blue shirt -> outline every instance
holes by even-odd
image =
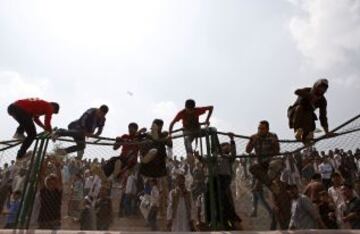
[[[9,205],[8,203],[7,209],[9,210],[9,213],[7,217],[7,222],[8,224],[12,224],[16,222],[17,213],[20,207],[20,200],[15,200],[17,201],[11,201]]]

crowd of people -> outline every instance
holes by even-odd
[[[169,131],[164,131],[164,122],[160,119],[154,119],[150,128],[140,128],[134,121],[128,125],[128,133],[116,138],[113,149],[120,150],[120,155],[106,160],[91,160],[84,158],[87,137],[99,137],[104,129],[109,106],[103,104],[98,108],[90,108],[78,119],[70,123],[67,129],[52,130],[51,121],[52,114],[59,114],[60,104],[37,99],[26,99],[17,101],[9,106],[8,112],[19,124],[14,137],[23,141],[14,161],[10,165],[5,165],[1,172],[0,204],[1,212],[7,215],[5,228],[15,228],[26,179],[26,171],[31,169],[30,159],[33,153],[28,150],[36,136],[35,123],[47,131],[54,142],[63,137],[72,137],[75,145],[65,148],[56,149],[54,153],[46,155],[42,163],[38,179],[38,191],[34,202],[31,206],[33,211],[31,223],[41,229],[58,229],[63,227],[64,219],[68,218],[82,230],[109,230],[114,223],[115,217],[132,217],[141,214],[144,218],[144,223],[152,230],[166,230],[177,232],[220,229],[227,230],[243,230],[242,220],[235,206],[244,201],[239,197],[240,191],[246,189],[241,183],[248,181],[247,185],[252,197],[252,211],[249,217],[256,217],[258,213],[258,201],[262,203],[271,220],[270,230],[281,229],[360,228],[360,201],[358,197],[360,156],[360,150],[345,152],[338,150],[319,153],[311,147],[316,120],[315,109],[320,108],[320,121],[327,138],[335,135],[329,129],[326,113],[327,102],[324,95],[328,87],[328,80],[322,79],[315,83],[313,87],[296,90],[297,100],[288,110],[289,127],[294,129],[296,139],[308,146],[302,153],[284,155],[280,153],[280,146],[277,135],[271,132],[269,121],[260,121],[257,132],[251,136],[244,150],[247,154],[246,158],[237,159],[235,135],[228,132],[229,141],[221,142],[214,136],[211,140],[211,155],[199,154],[192,146],[209,133],[216,133],[216,129],[209,126],[213,110],[212,106],[198,107],[192,99],[185,101],[185,108],[178,113],[169,125]],[[182,129],[186,153],[179,160],[170,153],[173,146],[173,129],[175,124],[182,120]],[[200,116],[207,113],[204,123],[200,123]],[[44,124],[39,119],[40,115],[46,115]],[[271,196],[264,195],[264,190],[268,190]],[[76,153],[76,157],[71,158],[72,153]]]
[[[209,172],[207,164],[198,154],[195,162],[182,157],[166,158],[166,167],[168,172],[165,180],[146,177],[141,175],[139,162],[118,179],[106,177],[103,169],[108,164],[107,160],[69,158],[63,161],[49,154],[41,168],[39,191],[33,207],[32,221],[33,227],[48,229],[66,228],[64,220],[69,219],[73,228],[84,230],[106,230],[120,228],[114,226],[114,219],[143,217],[145,224],[152,230],[170,230],[174,231],[185,230],[210,230],[208,212],[206,206]],[[358,196],[360,192],[360,150],[346,152],[338,149],[326,153],[310,149],[302,153],[285,155],[281,160],[283,165],[273,180],[274,187],[261,183],[250,172],[253,165],[258,163],[256,157],[237,159],[232,162],[229,176],[231,204],[222,204],[231,208],[224,210],[226,219],[231,220],[234,225],[226,228],[232,230],[241,228],[241,220],[236,209],[237,204],[247,202],[242,195],[245,189],[251,194],[251,213],[245,214],[249,219],[258,216],[258,205],[261,204],[265,209],[271,222],[269,230],[284,229],[355,229],[360,228],[360,200]],[[3,228],[14,227],[24,188],[26,169],[18,167],[13,160],[10,165],[6,164],[1,168],[0,177],[0,207],[6,217]],[[220,180],[226,188],[226,176]],[[168,202],[161,202],[163,194]],[[219,175],[227,173],[221,173],[222,168],[217,168]]]

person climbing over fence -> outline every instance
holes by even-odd
[[[14,135],[14,138],[20,140],[24,140],[20,148],[17,153],[16,157],[17,161],[23,161],[29,158],[26,156],[32,156],[26,153],[28,149],[36,138],[36,130],[35,123],[46,131],[50,133],[52,132],[51,120],[53,114],[57,114],[59,111],[59,104],[55,102],[48,102],[44,100],[36,98],[29,98],[25,99],[19,100],[9,105],[8,110],[8,114],[14,118],[19,124],[19,125]],[[45,116],[44,124],[39,118],[41,116]],[[26,137],[24,134],[25,131]]]
[[[210,118],[212,114],[213,110],[213,106],[197,107],[195,101],[191,99],[187,99],[185,103],[185,109],[181,110],[172,121],[169,126],[169,131],[170,135],[173,131],[173,128],[176,122],[182,120],[184,137],[184,142],[187,155],[192,155],[193,153],[192,142],[199,136],[200,132],[201,124],[198,117],[208,112],[206,119],[204,123],[209,126],[210,124]]]
[[[295,138],[299,141],[301,141],[305,144],[309,144],[313,140],[316,127],[315,121],[319,119],[318,118],[314,111],[319,108],[319,117],[321,125],[324,130],[326,135],[330,136],[333,135],[329,130],[327,115],[327,100],[324,96],[329,86],[327,79],[319,79],[312,87],[308,87],[296,90],[294,95],[297,95],[297,99],[293,105],[288,108],[289,127],[294,130],[295,134]]]
[[[139,150],[139,144],[136,144],[140,141],[141,136],[146,130],[146,128],[143,128],[138,131],[138,124],[133,122],[128,125],[128,133],[116,138],[116,141],[113,147],[114,150],[118,150],[121,146],[121,151],[120,156],[110,158],[104,166],[103,169],[106,176],[109,177],[112,175],[114,179],[118,178],[126,171],[134,167],[137,163],[138,156]]]
[[[68,125],[68,130],[64,129],[59,129],[53,133],[52,138],[53,141],[56,141],[58,137],[64,136],[68,136],[73,138],[77,145],[62,149],[58,149],[57,152],[58,154],[65,155],[73,152],[77,152],[77,159],[81,160],[84,154],[84,150],[86,146],[85,138],[92,136],[100,136],[103,130],[105,123],[106,119],[105,117],[109,110],[108,106],[103,105],[98,108],[91,108],[86,111],[79,119],[72,122]],[[97,129],[96,133],[93,132]]]

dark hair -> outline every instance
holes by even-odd
[[[133,128],[138,129],[138,124],[134,122],[133,122],[129,124],[128,127],[129,128]]]
[[[58,103],[54,102],[50,102],[51,106],[52,104],[53,109],[53,113],[58,114],[56,113],[60,113],[59,112],[60,107]]]
[[[193,99],[189,99],[185,101],[185,108],[195,108],[196,104],[194,100]]]
[[[231,144],[228,142],[224,142],[219,145],[222,147],[229,145]]]
[[[341,176],[338,172],[334,172],[333,174],[332,172],[331,178],[337,177],[341,177]]]
[[[20,196],[21,195],[21,191],[17,190],[15,192],[14,190],[14,195],[16,195]]]
[[[160,127],[162,127],[164,123],[163,120],[159,119],[156,119],[152,122],[154,123]]]
[[[341,185],[344,187],[348,189],[352,190],[353,188],[352,184],[348,182],[345,182]]]
[[[286,190],[291,190],[295,188],[298,188],[296,184],[289,184],[286,186]]]
[[[261,123],[260,124],[264,125],[268,128],[266,129],[269,129],[269,122],[267,120],[263,120],[259,122]]]
[[[109,110],[108,106],[106,105],[101,105],[100,107],[100,111],[104,113],[105,114],[107,114]]]
[[[312,177],[313,180],[317,180],[321,179],[321,175],[319,173],[315,173]]]

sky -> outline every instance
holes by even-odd
[[[280,138],[293,138],[292,133],[287,124],[286,110],[295,100],[294,89],[310,86],[319,78],[329,78],[330,86],[327,94],[329,123],[332,128],[358,114],[360,107],[360,0],[176,0],[172,1],[156,0],[98,0],[64,0],[60,1],[38,0],[0,0],[0,140],[6,140],[11,138],[17,126],[16,122],[7,114],[7,106],[16,100],[29,97],[39,97],[49,101],[57,101],[61,104],[60,114],[53,116],[53,126],[66,127],[69,122],[78,118],[88,108],[107,104],[110,109],[103,135],[112,137],[126,133],[128,123],[134,121],[141,126],[149,127],[154,118],[164,118],[166,128],[177,112],[183,108],[186,99],[194,98],[199,106],[214,105],[214,113],[210,124],[222,131],[230,131],[244,135],[250,135],[256,132],[259,120],[267,119],[270,123],[271,131],[278,133]]]

